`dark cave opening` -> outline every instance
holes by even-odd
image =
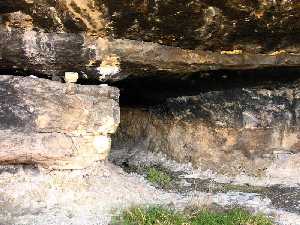
[[[120,107],[136,107],[147,108],[152,106],[164,104],[168,98],[175,98],[181,96],[190,96],[211,91],[217,91],[238,88],[251,88],[249,87],[274,88],[279,87],[284,84],[292,84],[300,80],[300,67],[274,67],[270,68],[241,70],[225,70],[207,71],[183,74],[177,74],[164,71],[147,74],[132,75],[121,81],[109,82],[104,82],[112,86],[120,88]],[[0,68],[0,75],[28,76],[33,75],[39,78],[49,79],[57,81],[64,82],[63,76],[51,76],[34,72],[29,70],[21,69],[6,69]],[[99,85],[104,83],[94,79],[85,79],[79,72],[79,79],[77,83],[83,85]]]
[[[51,76],[50,76],[40,73],[35,72],[27,69],[15,68],[6,68],[0,67],[0,77],[1,75],[5,75],[22,76],[28,76],[32,75],[39,78],[50,79],[51,79]]]
[[[116,86],[120,89],[120,106],[137,107],[145,107],[163,104],[167,98],[173,98],[181,96],[190,96],[205,92],[247,87],[248,88],[252,87],[273,88],[279,87],[284,84],[292,84],[300,79],[300,67],[277,67],[272,68],[257,69],[245,70],[224,70],[201,72],[180,75],[164,72],[160,72],[147,76],[133,76],[121,81],[110,84]]]

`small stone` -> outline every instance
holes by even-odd
[[[65,82],[68,83],[76,83],[79,78],[79,74],[76,72],[65,72]]]

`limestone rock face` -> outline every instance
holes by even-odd
[[[16,21],[21,13],[30,18],[35,28],[42,29],[48,32],[68,32],[77,33],[83,31],[93,35],[107,35],[116,38],[123,38],[148,41],[189,49],[218,50],[231,50],[235,48],[243,49],[247,51],[264,52],[278,48],[289,48],[292,52],[294,47],[299,46],[299,40],[295,40],[300,27],[299,16],[300,2],[287,0],[260,0],[256,1],[250,0],[241,1],[235,0],[222,0],[218,1],[208,0],[190,0],[182,2],[174,0],[147,0],[122,1],[108,0],[104,1],[98,0],[60,0],[56,1],[38,0],[33,1],[21,0],[2,0],[0,4],[1,12],[4,17],[4,21],[13,27],[24,27],[10,21]],[[17,12],[18,14],[10,15]]]
[[[40,164],[46,167],[69,168],[79,168],[87,166],[95,161],[105,159],[110,149],[110,134],[114,133],[119,123],[119,107],[118,103],[119,93],[117,88],[106,86],[83,86],[70,83],[66,84],[42,79],[26,77],[1,76],[0,85],[1,104],[0,113],[0,146],[1,150],[0,155],[0,162],[3,164],[19,164],[21,163]]]
[[[28,1],[24,0],[1,0],[0,5],[0,53],[0,68],[9,68],[28,69],[48,76],[57,75],[63,76],[64,72],[71,68],[82,74],[86,74],[92,79],[108,80],[113,81],[123,79],[130,75],[145,76],[158,71],[167,71],[177,74],[207,70],[228,69],[242,69],[281,66],[299,66],[299,37],[300,23],[299,13],[300,7],[298,1],[275,1],[271,0],[247,1],[226,0],[218,1],[202,0],[181,2],[174,0],[147,1],[141,0],[132,1],[66,0],[49,1],[45,0]],[[7,54],[8,48],[13,54]]]
[[[123,108],[121,114],[123,119],[114,141],[116,149],[120,148],[127,149],[131,152],[147,150],[145,151],[162,152],[180,162],[192,162],[194,166],[204,169],[210,169],[216,172],[235,174],[245,173],[251,175],[260,175],[276,159],[286,159],[295,154],[300,154],[299,105],[299,83],[283,84],[278,87],[274,84],[269,87],[235,88],[204,92],[197,95],[185,96],[170,98],[163,104],[146,109],[130,108]],[[295,168],[300,169],[295,163]]]

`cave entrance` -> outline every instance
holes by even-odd
[[[168,157],[182,163],[191,163],[195,166],[215,171],[235,174],[245,172],[251,175],[256,175],[267,168],[271,162],[279,158],[289,157],[300,152],[300,103],[299,99],[300,75],[299,68],[274,68],[243,70],[223,70],[177,75],[169,73],[158,73],[145,76],[133,76],[121,81],[112,84],[120,89],[121,124],[113,139],[113,145],[111,159],[117,163],[129,164],[137,159],[138,155],[145,157],[146,152],[163,153]]]
[[[167,98],[172,98],[182,96],[188,96],[211,91],[217,91],[238,88],[246,88],[259,86],[269,88],[277,87],[283,84],[292,83],[300,79],[300,68],[296,67],[275,67],[271,68],[244,70],[223,70],[202,72],[183,74],[179,75],[166,72],[158,72],[155,74],[149,74],[134,76],[132,76],[127,79],[110,84],[113,86],[117,86],[121,91],[120,98],[120,103],[121,107],[144,107],[163,104]]]

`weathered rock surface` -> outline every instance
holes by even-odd
[[[278,48],[289,48],[292,52],[299,43],[297,36],[300,27],[299,16],[300,5],[297,1],[285,0],[260,0],[256,1],[250,0],[241,1],[233,0],[222,0],[217,2],[212,0],[190,0],[182,2],[174,0],[161,0],[157,1],[151,0],[119,1],[109,0],[105,1],[93,0],[60,0],[56,1],[38,0],[33,1],[23,0],[1,0],[0,4],[4,22],[10,26],[24,29],[24,24],[31,22],[33,27],[50,32],[68,32],[77,33],[83,31],[93,35],[105,35],[114,37],[155,42],[182,48],[212,50],[231,50],[237,48],[257,52],[264,52]],[[29,19],[20,23],[11,23],[19,19],[21,14]]]
[[[281,172],[284,176],[297,177],[300,170],[297,160],[300,151],[299,108],[299,81],[291,84],[272,85],[268,87],[261,86],[244,88],[240,87],[205,92],[195,95],[170,98],[163,104],[142,109],[136,108],[122,108],[121,113],[122,121],[114,141],[116,148],[129,149],[129,154],[141,150],[148,150],[156,152],[163,152],[180,162],[191,162],[197,167],[208,169],[225,174],[236,174],[245,173],[249,175],[260,175],[265,174],[267,168],[277,159],[291,160],[276,166],[281,168],[286,167]]]
[[[50,77],[54,75],[59,76],[63,76],[65,71],[76,71],[80,73],[82,77],[104,81],[113,81],[125,79],[130,75],[142,77],[150,75],[157,72],[170,72],[178,75],[200,71],[206,71],[222,69],[243,70],[247,69],[284,66],[289,67],[300,66],[300,55],[287,53],[269,54],[236,53],[230,54],[218,52],[206,52],[198,50],[188,50],[151,43],[142,42],[131,40],[114,39],[110,40],[106,38],[91,38],[83,34],[65,33],[48,33],[32,31],[22,31],[13,29],[12,31],[0,30],[0,68],[17,68],[43,74]]]
[[[117,88],[106,86],[84,86],[73,84],[65,84],[48,80],[26,77],[1,76],[0,85],[0,150],[0,164],[39,164],[45,167],[70,168],[80,168],[85,167],[97,160],[101,160],[106,158],[110,149],[110,134],[114,133],[119,123],[119,107],[118,103],[119,93]]]
[[[0,54],[0,67],[26,69],[46,75],[61,75],[69,68],[88,75],[92,79],[108,80],[112,81],[123,79],[130,75],[144,76],[159,71],[168,71],[174,73],[186,73],[206,70],[227,69],[243,69],[276,66],[300,66],[299,45],[300,41],[298,37],[300,26],[299,12],[300,8],[299,3],[292,1],[275,1],[271,0],[247,1],[242,2],[233,0],[215,1],[204,0],[179,2],[174,0],[164,1],[133,1],[61,0],[53,2],[44,0],[30,1],[17,0],[13,1],[1,0],[0,42],[2,57]]]

